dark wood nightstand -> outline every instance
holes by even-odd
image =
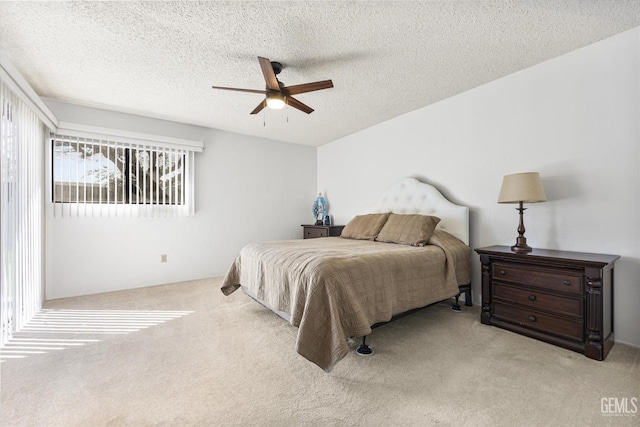
[[[344,226],[340,225],[334,225],[330,226],[322,225],[302,225],[303,229],[303,239],[313,238],[335,236],[340,236]]]
[[[591,359],[604,360],[614,343],[613,304],[614,263],[620,256],[537,249],[527,253],[513,253],[508,246],[492,246],[474,250],[479,254],[482,267],[482,307],[481,320],[483,324],[493,325],[573,350],[584,354]]]

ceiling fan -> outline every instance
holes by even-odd
[[[324,89],[332,88],[333,84],[331,80],[327,80],[309,83],[290,86],[286,86],[275,77],[280,73],[283,67],[279,62],[271,61],[267,58],[257,57],[266,83],[266,90],[258,90],[226,87],[212,86],[212,88],[217,89],[264,94],[267,97],[249,114],[256,114],[268,106],[275,109],[281,108],[288,105],[309,114],[315,110],[291,96],[294,95]]]

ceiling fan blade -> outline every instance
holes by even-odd
[[[236,91],[254,93],[266,94],[267,92],[264,90],[258,90],[248,89],[236,88],[226,87],[212,86],[213,89]]]
[[[251,115],[259,113],[260,111],[264,109],[267,105],[266,99],[265,99],[250,113]]]
[[[275,90],[280,91],[280,87],[275,74],[273,68],[269,59],[261,57],[258,57],[259,62],[263,73],[267,88],[271,90]]]
[[[300,110],[308,114],[312,113],[315,110],[310,107],[294,98],[287,95],[286,99],[286,103],[290,106]]]
[[[303,84],[284,87],[282,88],[282,92],[286,95],[294,95],[314,91],[331,88],[334,86],[331,80],[324,80],[326,81],[321,81],[310,83]]]

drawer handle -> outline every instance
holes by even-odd
[[[564,279],[563,284],[567,286],[571,285],[571,281],[569,280],[565,280]]]
[[[536,296],[534,295],[529,295],[528,299],[531,301],[535,301],[536,300]]]
[[[502,269],[500,269],[499,272],[500,275],[506,275],[506,271]]]
[[[532,315],[528,317],[528,320],[532,322],[534,322],[538,319],[534,316]]]

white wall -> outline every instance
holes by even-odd
[[[335,223],[344,223],[356,214],[366,212],[385,188],[404,176],[413,176],[435,185],[452,201],[471,207],[471,246],[513,245],[517,234],[517,214],[512,205],[500,205],[496,202],[503,175],[517,172],[540,171],[549,202],[529,205],[524,217],[528,244],[535,247],[622,255],[615,268],[615,340],[640,346],[640,152],[639,148],[640,94],[640,27],[632,30],[514,74],[428,107],[404,115],[318,148],[318,188],[326,193],[331,201]],[[474,256],[474,295],[476,304],[480,301],[480,269],[478,257]]]
[[[279,142],[143,117],[45,100],[59,120],[159,135],[205,141],[205,153],[197,153],[195,165],[196,183],[195,195],[196,213],[194,217],[174,218],[53,218],[50,200],[47,204],[46,233],[47,254],[46,299],[102,292],[224,275],[241,247],[249,242],[302,237],[301,224],[312,220],[311,205],[316,195],[316,148]],[[160,254],[168,254],[168,263],[160,263]]]

